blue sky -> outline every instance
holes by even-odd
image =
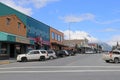
[[[91,41],[95,41],[98,40],[112,44],[110,45],[116,44],[116,41],[120,41],[120,4],[120,0],[80,0],[0,0],[0,2],[2,2],[32,17],[54,28],[64,32],[65,36],[65,39],[68,39],[69,35],[69,29],[71,34],[70,39],[76,39],[87,38]],[[69,28],[70,26],[70,30]]]

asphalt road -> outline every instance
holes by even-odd
[[[109,63],[105,63],[102,59],[102,54],[79,54],[75,56],[73,56],[62,58],[57,59],[53,60],[41,61],[23,62],[25,63],[17,62],[9,64],[1,65],[0,66],[0,80],[120,80],[120,62],[119,64]]]

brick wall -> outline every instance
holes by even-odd
[[[15,15],[9,15],[5,16],[0,16],[0,31],[9,33],[21,36],[26,37],[26,27],[25,26],[19,18]],[[11,20],[9,22],[9,24],[7,24],[7,19]],[[20,28],[18,28],[18,22],[20,24]]]

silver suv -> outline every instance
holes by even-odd
[[[49,58],[48,53],[46,50],[32,50],[28,52],[26,53],[28,54],[21,54],[17,56],[17,61],[20,61],[25,62],[31,60],[45,60]]]
[[[56,54],[54,50],[47,50],[49,58],[49,59],[53,59],[57,58]]]
[[[107,54],[103,54],[103,60],[107,61],[105,62],[110,62],[111,61],[115,63],[116,63],[120,62],[120,50],[114,50],[112,51]]]

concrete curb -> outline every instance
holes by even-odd
[[[11,63],[10,62],[9,60],[2,60],[1,62],[0,60],[0,65],[7,64]]]

